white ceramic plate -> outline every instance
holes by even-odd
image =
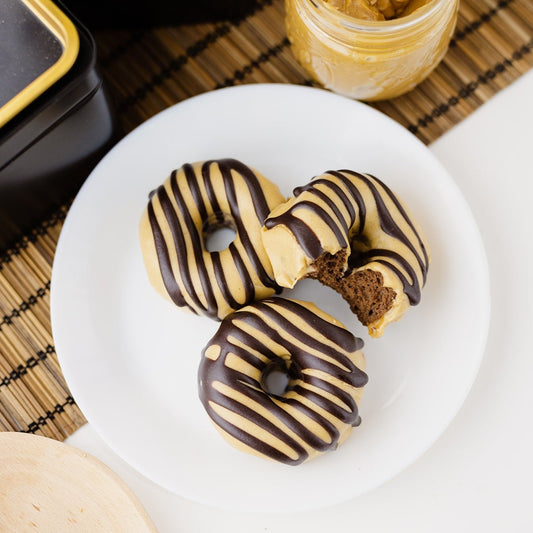
[[[487,266],[482,242],[469,209],[452,179],[422,143],[393,121],[365,105],[318,89],[281,85],[252,85],[213,92],[190,99],[162,112],[132,132],[109,153],[90,176],[69,212],[57,250],[52,279],[52,325],[59,360],[75,399],[92,425],[119,455],[153,481],[189,499],[229,509],[263,511],[301,510],[334,504],[352,498],[388,480],[420,456],[443,432],[465,399],[481,362],[487,330],[490,304]],[[149,193],[173,170],[186,162],[227,157],[240,159],[276,182],[288,197],[295,186],[328,169],[348,168],[376,174],[387,182],[407,203],[427,234],[433,261],[420,306],[410,309],[404,319],[390,326],[382,339],[369,339],[339,296],[309,280],[284,294],[315,302],[364,338],[370,380],[360,409],[363,422],[346,443],[335,452],[294,468],[276,464],[236,451],[218,435],[198,400],[196,377],[201,349],[215,332],[219,323],[183,312],[154,293],[145,276],[137,235],[138,223]]]

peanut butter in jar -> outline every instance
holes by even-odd
[[[295,56],[312,77],[326,88],[347,96],[364,100],[388,99],[409,91],[429,75],[445,55],[456,23],[459,0],[286,0],[286,29]]]

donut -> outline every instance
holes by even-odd
[[[361,420],[358,413],[358,405],[368,378],[364,371],[363,341],[352,334],[339,322],[310,303],[274,297],[250,305],[225,318],[214,336],[204,348],[198,376],[200,400],[215,426],[230,444],[243,451],[289,465],[297,465],[336,447],[344,441]],[[275,388],[270,381],[277,374],[286,380]]]
[[[274,279],[271,265],[262,243],[261,228],[265,218],[274,207],[285,200],[277,187],[255,170],[234,159],[223,159],[184,165],[174,171],[158,189],[152,192],[140,223],[140,242],[148,278],[155,289],[164,297],[178,306],[219,321],[230,313],[256,300],[268,297],[281,291]],[[230,228],[236,232],[235,238],[225,250],[208,252],[205,244],[208,237],[216,230],[223,227]]]
[[[426,281],[429,262],[427,246],[420,230],[399,199],[384,182],[369,174],[363,174],[348,170],[327,172],[314,178],[307,184],[294,190],[294,197],[276,207],[266,219],[262,235],[264,244],[272,265],[277,283],[284,287],[293,287],[297,281],[305,277],[315,278],[340,293],[372,337],[380,337],[388,324],[401,318],[409,307],[420,302],[422,288]]]

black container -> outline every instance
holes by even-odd
[[[66,5],[70,7],[91,30],[102,29],[127,28],[142,28],[154,26],[164,26],[239,19],[245,16],[256,7],[257,0],[127,0],[64,0]]]
[[[0,113],[14,102],[18,103],[16,113],[0,124],[0,251],[7,248],[24,233],[74,195],[95,165],[116,140],[115,123],[111,106],[96,65],[96,49],[94,41],[88,30],[62,6],[52,4],[49,0],[39,0],[32,4],[32,0],[1,0],[0,5],[0,51]],[[20,97],[28,87],[32,88],[30,96]],[[47,80],[42,81],[43,73],[49,74]]]

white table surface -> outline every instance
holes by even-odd
[[[533,268],[533,69],[429,147],[455,179],[470,205],[481,231],[488,257],[491,280],[492,314],[487,349],[476,381],[461,411],[440,439],[418,461],[388,483],[352,501],[324,510],[294,514],[254,514],[227,512],[199,505],[172,494],[144,478],[111,451],[89,424],[82,427],[66,442],[98,457],[121,476],[137,495],[161,532],[310,533],[341,530],[373,532],[529,532],[533,531],[533,510],[530,483],[533,474],[533,341],[530,333],[533,329],[533,286],[529,278]]]

